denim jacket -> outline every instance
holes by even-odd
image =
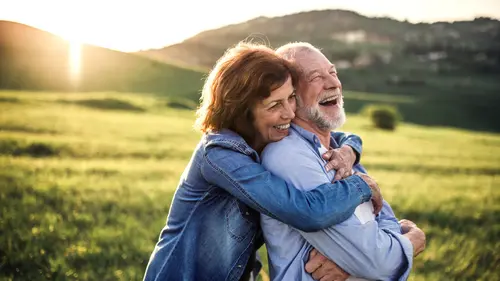
[[[166,225],[161,232],[159,239],[149,261],[144,277],[144,281],[184,281],[225,280],[236,281],[240,279],[248,263],[251,256],[263,243],[259,220],[261,212],[303,231],[316,231],[344,221],[351,216],[358,205],[369,200],[371,196],[370,187],[358,176],[352,176],[344,180],[322,185],[311,191],[303,192],[265,170],[260,164],[259,155],[240,136],[229,130],[224,130],[217,133],[210,133],[203,136],[181,178],[170,209]],[[349,144],[360,156],[361,150],[361,140],[356,135],[335,134],[340,144]]]

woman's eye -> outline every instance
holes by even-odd
[[[289,99],[293,99],[296,98],[296,94],[293,94],[289,96]]]

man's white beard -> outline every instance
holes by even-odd
[[[339,108],[338,114],[332,118],[327,117],[320,109],[318,104],[317,106],[307,108],[303,108],[304,112],[306,113],[307,119],[317,125],[319,129],[332,131],[337,129],[344,125],[346,118],[345,111],[343,107]]]

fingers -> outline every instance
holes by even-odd
[[[327,273],[323,267],[319,267],[318,269],[311,274],[314,280],[320,280],[324,277],[325,277]]]
[[[334,150],[329,150],[323,154],[322,157],[323,159],[328,161],[329,160],[330,160],[334,152]]]
[[[404,234],[404,235],[408,237],[414,248],[414,256],[418,255],[425,250],[426,246],[426,236],[424,232],[420,229],[417,227],[411,229],[408,233]]]
[[[417,225],[411,221],[406,219],[403,219],[399,221],[400,226],[401,226],[402,233],[406,233],[410,231],[411,229],[416,228],[417,228]]]
[[[318,280],[321,281],[346,281],[349,277],[349,275],[345,276],[341,276],[329,274],[326,275],[320,279]]]
[[[354,173],[352,169],[348,169],[345,174],[344,178],[346,178],[353,175]]]
[[[310,259],[317,255],[318,251],[316,249],[312,249],[310,252],[310,254],[309,259]]]
[[[372,212],[376,215],[379,214],[382,209],[382,204],[380,200],[374,200],[373,202],[374,212]]]
[[[322,155],[323,159],[324,159],[329,162],[325,165],[326,172],[327,171],[329,171],[333,169],[337,170],[338,169],[341,162],[339,159],[342,160],[341,156],[340,158],[340,154],[337,150],[333,149],[330,149],[332,150],[329,150]]]
[[[383,200],[380,194],[374,194],[372,197],[372,202],[374,210],[373,212],[375,215],[379,214],[382,209],[383,205]]]
[[[373,209],[373,214],[375,214],[376,216],[377,212],[377,202],[373,197],[372,199],[372,203],[374,210]]]
[[[339,180],[343,178],[344,178],[345,170],[344,168],[340,168],[340,170],[339,168],[335,175],[334,180]]]
[[[402,219],[398,222],[401,224],[407,224],[405,225],[416,227],[417,225],[413,222],[407,219]]]
[[[329,260],[326,260],[324,264],[317,270],[312,274],[313,279],[318,280],[324,280],[328,281],[337,280],[346,280],[349,276],[349,274],[348,274],[337,265],[333,262]]]
[[[330,161],[325,165],[325,169],[327,172],[331,170],[338,170],[340,167],[340,162],[338,160],[334,159]]]
[[[320,268],[322,264],[326,261],[326,258],[321,254],[317,253],[313,256],[312,257],[313,252],[311,251],[310,257],[308,261],[305,266],[305,268],[306,272],[311,273],[315,272],[319,268]],[[316,251],[316,252],[318,251],[314,250],[312,251]]]
[[[351,171],[355,160],[355,156],[354,158],[347,155],[340,149],[331,149],[326,152],[322,155],[323,159],[327,160],[329,162],[325,165],[325,169],[327,172],[333,170],[339,171],[341,169],[345,170],[340,173],[337,172],[338,175],[335,176],[335,181],[350,176],[350,169]],[[350,147],[348,148],[353,150]]]
[[[420,254],[424,251],[426,247],[425,243],[421,243],[423,244],[419,246],[414,252],[414,257],[418,256]]]

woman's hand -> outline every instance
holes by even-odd
[[[359,172],[355,172],[354,174],[360,176],[370,188],[372,192],[372,195],[371,200],[373,205],[374,211],[373,213],[376,215],[379,214],[383,207],[383,197],[381,193],[380,189],[374,179],[367,175]]]
[[[350,275],[343,270],[335,263],[329,260],[315,249],[313,249],[310,253],[309,259],[305,266],[305,270],[312,275],[313,279],[323,281],[345,281]]]
[[[347,145],[345,145],[340,148],[336,149],[330,149],[321,156],[328,162],[325,166],[327,172],[331,170],[337,170],[335,175],[334,180],[339,180],[351,176],[353,173],[353,166],[356,160],[356,155],[351,147]]]

